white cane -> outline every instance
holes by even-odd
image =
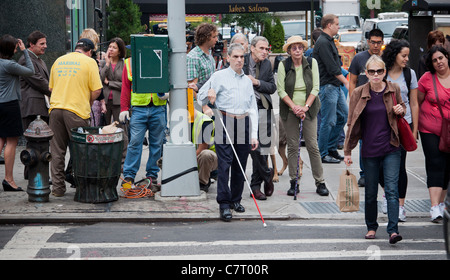
[[[215,111],[215,115],[219,118],[222,126],[223,127],[228,140],[229,141],[240,168],[245,180],[253,199],[258,211],[264,226],[265,227],[267,226],[261,213],[253,193],[249,183],[247,179],[247,177],[242,166],[236,151],[233,145],[233,143],[230,137],[222,119],[221,114],[215,105],[212,106],[214,106],[213,110]]]

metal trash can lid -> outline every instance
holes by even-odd
[[[81,127],[85,133],[78,132],[79,127],[71,129],[72,135],[72,140],[76,142],[86,143],[99,144],[103,144],[114,143],[123,141],[123,131],[113,133],[101,134],[99,132],[99,127]]]

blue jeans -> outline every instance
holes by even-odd
[[[322,158],[328,155],[328,151],[337,150],[337,146],[340,134],[347,121],[348,111],[348,107],[344,93],[339,86],[335,86],[328,84],[320,87],[319,96],[321,103],[320,115],[321,117],[318,142],[320,153]]]
[[[149,156],[146,166],[146,177],[158,178],[159,167],[157,165],[157,161],[161,156],[163,141],[165,137],[164,131],[167,125],[166,110],[166,105],[161,106],[138,106],[132,107],[132,112],[129,125],[130,139],[127,150],[127,154],[125,160],[123,168],[123,174],[125,178],[135,178],[141,163],[142,147],[146,131],[148,130]]]
[[[389,235],[393,233],[398,233],[398,224],[399,202],[398,186],[399,172],[401,157],[401,151],[400,150],[378,157],[364,157],[362,158],[364,166],[365,178],[365,220],[368,231],[372,230],[376,231],[378,227],[377,218],[378,210],[377,199],[380,169],[383,168],[384,178],[384,184],[385,196],[387,200],[388,216],[388,220],[387,231]]]

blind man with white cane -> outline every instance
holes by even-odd
[[[198,102],[202,105],[206,105],[208,101],[216,107],[215,114],[221,120],[216,122],[216,129],[215,144],[218,161],[217,201],[220,207],[220,219],[226,221],[230,221],[232,217],[231,209],[237,212],[244,212],[245,208],[241,205],[241,201],[244,183],[246,179],[244,171],[245,169],[250,150],[255,150],[258,146],[257,134],[258,124],[258,119],[257,106],[252,83],[250,79],[244,73],[242,69],[244,64],[244,49],[242,45],[238,44],[231,44],[228,50],[228,55],[230,64],[230,68],[215,72],[200,90],[197,96]],[[230,167],[231,169],[231,175],[230,188],[228,185]]]

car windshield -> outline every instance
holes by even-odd
[[[392,35],[396,27],[403,25],[401,24],[406,24],[408,23],[408,19],[400,19],[398,20],[393,21],[379,22],[378,24],[378,28],[384,33],[384,37],[392,37]]]
[[[288,38],[294,35],[299,35],[303,37],[304,39],[305,35],[305,22],[284,22],[286,23],[282,23],[284,30],[285,34],[285,38]],[[310,30],[308,30],[308,33],[310,33]]]
[[[361,39],[361,33],[357,32],[359,33],[345,33],[340,35],[340,42],[353,42],[360,41]]]
[[[339,25],[341,29],[345,29],[360,28],[360,26],[359,19],[355,16],[339,16]]]

